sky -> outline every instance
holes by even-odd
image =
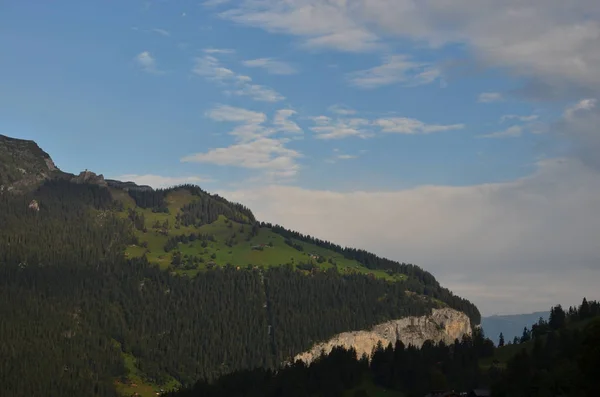
[[[0,134],[37,141],[62,170],[75,173],[88,168],[107,177],[163,187],[189,182],[249,206],[260,220],[272,222],[340,244],[365,249],[401,262],[414,263],[431,272],[444,286],[475,303],[485,315],[547,310],[553,304],[574,305],[584,296],[599,299],[600,267],[600,9],[594,0],[305,0],[241,0],[53,1],[32,0],[25,2],[0,2]]]

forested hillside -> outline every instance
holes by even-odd
[[[198,378],[211,380],[231,371],[260,367],[274,369],[301,351],[337,333],[367,328],[390,319],[429,314],[434,307],[447,306],[466,312],[475,324],[480,321],[476,306],[441,287],[433,276],[418,267],[382,259],[364,251],[349,249],[257,221],[249,209],[190,185],[164,190],[151,190],[128,183],[105,182],[102,177],[86,171],[82,178],[63,173],[59,179],[44,174],[41,181],[31,179],[19,193],[4,191],[0,194],[0,343],[0,380],[4,396],[77,396],[155,395],[157,390],[192,385]]]
[[[433,391],[451,396],[477,389],[491,392],[493,397],[536,397],[559,396],[586,397],[596,396],[600,369],[600,303],[584,300],[579,307],[563,311],[560,306],[553,307],[549,322],[542,321],[532,325],[533,333],[526,329],[522,339],[516,344],[497,347],[480,331],[476,331],[471,338],[466,336],[450,345],[427,343],[420,349],[404,345],[399,340],[395,345],[377,346],[368,360],[357,356],[355,351],[338,348],[309,365],[300,361],[277,372],[262,369],[238,372],[224,376],[213,382],[199,381],[194,386],[175,393],[169,393],[167,397],[228,397],[232,396],[265,397],[349,396],[354,397],[385,396],[421,397]]]

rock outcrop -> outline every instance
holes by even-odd
[[[40,209],[39,204],[37,200],[32,200],[28,206],[29,209],[35,211],[35,212],[39,212]]]
[[[63,173],[56,166],[48,154],[41,149],[34,141],[11,138],[0,134],[0,193],[13,191],[14,192],[26,191],[34,188],[42,182]]]
[[[71,182],[78,183],[82,183],[95,184],[101,186],[107,187],[108,185],[104,178],[102,174],[99,175],[87,170],[80,172],[79,176],[72,177]]]
[[[471,335],[471,324],[467,315],[461,312],[447,308],[433,310],[431,315],[416,317],[408,317],[379,324],[368,331],[355,331],[338,334],[326,342],[317,344],[308,351],[295,356],[294,361],[299,360],[309,363],[321,355],[322,350],[327,354],[336,346],[355,349],[359,357],[366,353],[369,356],[380,340],[384,347],[390,343],[394,344],[398,339],[406,345],[422,346],[425,341],[430,340],[436,342],[443,341],[448,344],[453,343],[455,339],[461,339],[464,334]]]

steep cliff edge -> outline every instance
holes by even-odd
[[[422,346],[425,341],[430,340],[436,342],[443,341],[448,344],[453,343],[455,339],[460,339],[464,334],[471,335],[471,324],[467,315],[453,309],[445,308],[433,310],[431,315],[416,317],[408,317],[379,324],[368,331],[355,331],[338,334],[326,342],[317,344],[308,351],[294,356],[294,361],[299,360],[309,363],[321,355],[322,350],[328,354],[336,346],[355,349],[359,357],[365,353],[369,356],[380,340],[384,347],[390,343],[394,344],[398,339],[406,345]]]
[[[40,148],[34,141],[11,138],[0,134],[0,193],[4,191],[18,191],[35,185],[42,181],[50,178],[62,173],[55,165],[49,155]]]

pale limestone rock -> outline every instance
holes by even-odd
[[[338,334],[326,342],[317,344],[308,351],[295,356],[294,361],[300,360],[309,363],[321,355],[322,350],[328,355],[335,346],[342,346],[346,348],[354,348],[360,358],[364,353],[369,356],[380,340],[385,348],[389,343],[395,344],[396,340],[401,340],[406,346],[411,345],[421,347],[425,341],[430,340],[436,343],[440,341],[450,344],[466,335],[471,335],[471,325],[468,316],[461,312],[447,308],[433,310],[431,315],[419,317],[408,317],[379,324],[368,331],[354,331]]]

